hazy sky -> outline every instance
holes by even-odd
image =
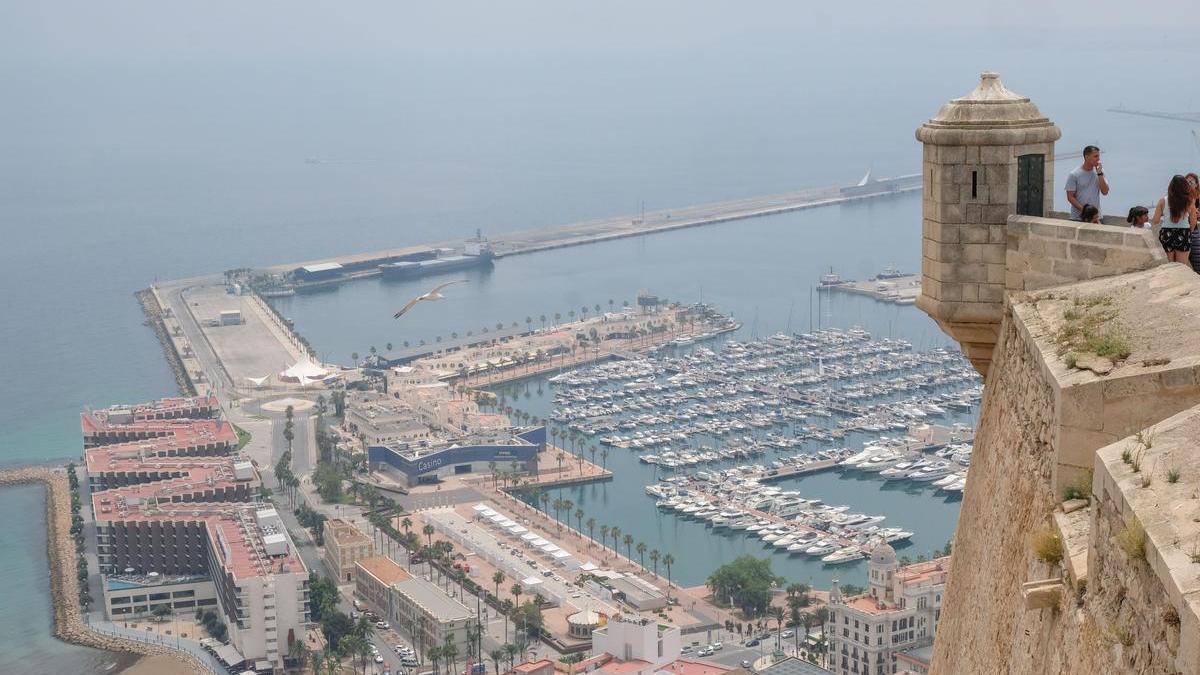
[[[951,41],[971,34],[980,49],[989,46],[977,38],[1008,39],[1022,35],[1032,38],[1087,42],[1088,31],[1103,31],[1107,40],[1126,32],[1130,43],[1189,39],[1175,30],[1197,16],[1196,3],[1155,1],[1137,3],[1085,0],[1011,0],[1005,3],[934,0],[839,2],[773,1],[769,2],[641,1],[370,2],[344,3],[284,2],[135,2],[111,0],[103,2],[0,2],[0,60],[6,68],[58,64],[101,65],[143,60],[366,57],[412,52],[447,53],[472,51],[650,50],[719,46],[723,37],[757,33],[766,41],[822,42],[853,50],[857,41],[903,47],[908,40],[942,34]]]

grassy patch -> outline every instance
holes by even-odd
[[[1167,483],[1174,484],[1178,482],[1180,478],[1180,470],[1177,468],[1172,468],[1167,471]]]
[[[251,433],[247,431],[235,424],[233,426],[238,438],[238,450],[243,449],[250,441],[252,437]]]
[[[1118,316],[1111,297],[1106,296],[1076,297],[1072,306],[1063,313],[1063,323],[1055,337],[1060,355],[1065,354],[1068,367],[1074,368],[1081,355],[1091,354],[1117,362],[1128,357],[1131,352],[1128,336],[1117,320]]]
[[[1116,536],[1117,542],[1120,547],[1126,554],[1130,558],[1134,560],[1144,560],[1146,553],[1146,535],[1144,530],[1137,522],[1131,522],[1124,527]]]
[[[1092,470],[1088,470],[1075,481],[1064,488],[1063,497],[1064,500],[1083,499],[1089,499],[1094,473]]]
[[[1063,554],[1062,540],[1052,528],[1047,526],[1037,532],[1034,537],[1033,546],[1036,557],[1041,561],[1050,565],[1057,565],[1062,562]]]

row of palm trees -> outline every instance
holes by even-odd
[[[658,577],[658,566],[660,562],[665,566],[668,580],[668,598],[672,584],[671,569],[676,560],[671,553],[664,554],[657,549],[650,549],[645,542],[636,541],[631,534],[623,532],[619,526],[599,525],[601,537],[599,542],[603,549],[611,549],[613,553],[620,555],[619,546],[624,545],[626,559],[633,563],[633,552],[637,552],[639,565],[646,572]],[[560,529],[563,525],[562,514],[566,514],[568,521],[565,525],[570,528],[569,519],[573,516],[576,522],[575,532],[581,537],[585,526],[592,543],[597,542],[594,535],[598,523],[593,516],[584,521],[585,512],[576,506],[573,500],[560,498],[552,500],[548,493],[536,488],[530,492],[530,498],[535,507],[539,505],[549,515],[552,511]],[[647,556],[651,559],[652,568],[647,567],[645,560]],[[608,544],[610,537],[612,541],[611,548]]]
[[[602,311],[602,306],[599,302],[590,307],[581,305],[580,311],[585,320],[589,312],[593,311],[598,314]],[[560,312],[554,312],[553,317],[555,325],[560,324],[564,315]],[[541,314],[538,318],[544,331],[548,320],[547,314]],[[534,319],[531,315],[524,318],[527,329],[531,330]],[[496,331],[504,330],[505,322],[499,321],[493,326]],[[492,327],[485,325],[480,328],[481,334],[488,334]],[[573,321],[576,314],[575,310],[569,310],[566,316]],[[390,353],[393,349],[393,344],[389,342],[385,346],[385,353]],[[377,347],[371,345],[368,352],[372,355],[378,354]],[[615,300],[609,298],[607,302],[611,312],[615,305]],[[449,336],[451,340],[457,340],[460,335],[456,332],[451,332]],[[353,361],[357,364],[359,355],[357,351],[351,355]],[[514,320],[510,325],[511,329],[519,327],[519,322]],[[435,343],[443,342],[443,336],[439,335],[435,337]],[[625,309],[631,305],[627,299],[621,303]],[[402,341],[402,345],[406,350],[410,345],[410,341]],[[474,330],[467,331],[466,336],[470,337],[474,335]],[[420,339],[419,343],[422,347],[427,343]]]

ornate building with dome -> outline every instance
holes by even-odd
[[[893,547],[881,542],[872,549],[868,567],[868,588],[863,595],[843,596],[835,579],[832,586],[829,603],[829,623],[825,626],[829,649],[829,669],[836,674],[881,675],[902,672],[923,672],[922,665],[929,663],[925,654],[932,643],[940,615],[940,608],[951,559],[946,557],[901,567]]]

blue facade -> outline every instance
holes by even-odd
[[[404,474],[413,483],[423,476],[436,473],[440,470],[461,465],[494,462],[501,467],[513,462],[521,463],[526,471],[530,468],[528,464],[535,462],[537,454],[545,441],[546,433],[544,426],[518,435],[518,437],[530,444],[464,446],[446,449],[411,460],[403,456],[401,451],[385,446],[369,446],[368,451],[369,462],[373,464],[386,463]]]

